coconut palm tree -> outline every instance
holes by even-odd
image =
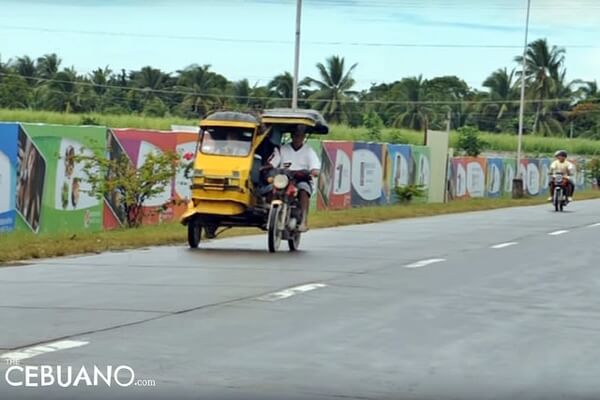
[[[585,82],[585,84],[581,89],[583,95],[585,99],[594,100],[600,100],[600,92],[598,89],[598,85],[596,81],[587,81],[589,82]]]
[[[0,53],[0,74],[6,74],[10,72],[12,61],[13,60],[9,59],[5,62],[2,61],[2,58]]]
[[[164,73],[159,69],[153,68],[151,66],[147,66],[138,71],[133,71],[130,75],[130,79],[135,87],[149,90],[150,91],[163,89],[168,78],[168,75]]]
[[[181,105],[186,112],[190,112],[196,117],[203,115],[215,107],[215,104],[219,103],[218,99],[219,95],[225,91],[227,84],[226,78],[214,72],[210,71],[210,65],[207,64],[200,66],[194,63],[183,70],[178,71],[179,76],[177,82],[177,87],[179,91],[189,93],[184,95]]]
[[[293,96],[293,76],[287,71],[283,73],[276,76],[269,82],[267,86],[272,93],[273,96],[281,99],[290,100]]]
[[[77,83],[78,79],[76,72],[72,69],[65,69],[57,73],[54,80],[50,81],[45,87],[45,104],[48,109],[67,113],[77,111],[78,107],[80,90]]]
[[[341,122],[344,118],[348,119],[348,115],[350,108],[347,104],[354,100],[357,93],[351,90],[355,83],[352,74],[357,65],[356,63],[346,70],[344,57],[332,56],[327,59],[325,64],[319,63],[316,65],[319,73],[319,79],[309,78],[308,82],[317,87],[317,91],[310,96],[309,99],[315,108],[322,112],[325,118],[333,122]]]
[[[420,76],[416,77],[405,78],[392,87],[392,100],[397,102],[391,106],[389,111],[396,115],[391,124],[395,127],[404,127],[416,130],[420,130],[427,126],[431,118],[431,108],[422,103],[427,100],[426,83],[421,74]]]
[[[28,56],[22,56],[24,57],[19,57],[14,61],[13,67],[17,73],[26,79],[31,86],[35,85],[36,81],[35,79],[36,71],[35,61]]]
[[[271,106],[276,106],[287,107],[291,104],[291,100],[293,96],[293,76],[287,71],[276,76],[268,83],[267,87],[269,90],[269,95],[282,100],[272,100],[270,103]],[[301,100],[308,98],[308,93],[307,88],[310,84],[310,78],[305,78],[298,82],[298,92],[299,105],[302,106],[303,101]]]
[[[52,53],[53,54],[47,54],[37,59],[36,73],[40,77],[46,79],[51,79],[55,77],[59,70],[62,61],[56,54]]]
[[[502,119],[503,115],[511,109],[513,108],[511,101],[513,101],[516,97],[516,93],[514,83],[514,77],[515,73],[514,68],[512,71],[508,72],[507,68],[503,68],[495,71],[483,82],[483,86],[489,89],[489,99],[495,102],[494,107],[497,111],[496,118],[498,120]]]
[[[544,111],[547,116],[547,110],[543,110],[545,102],[555,96],[558,90],[558,83],[565,58],[565,49],[554,46],[550,47],[546,39],[538,39],[528,45],[526,52],[525,59],[526,67],[525,72],[529,95],[535,102],[535,114],[533,131],[538,133],[538,127],[541,114]],[[523,58],[522,56],[517,56],[514,61],[521,63]]]
[[[94,85],[94,91],[99,95],[103,95],[107,90],[107,86],[111,78],[113,71],[107,66],[103,68],[98,68],[89,74],[89,78]]]

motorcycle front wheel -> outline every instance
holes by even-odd
[[[273,253],[277,251],[280,245],[283,231],[280,229],[282,216],[283,213],[280,205],[273,205],[270,210],[269,218],[268,223],[268,246],[269,252]]]
[[[292,237],[288,240],[288,246],[290,251],[296,251],[298,250],[300,245],[301,233],[299,232],[295,232]]]

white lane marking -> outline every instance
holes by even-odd
[[[548,235],[555,236],[561,235],[570,232],[567,230],[559,230],[554,232],[548,233]]]
[[[596,224],[589,225],[589,227],[600,227],[600,223],[594,223]]]
[[[519,243],[515,242],[505,242],[507,243],[503,243],[491,246],[492,249],[500,249],[505,248],[511,246],[517,245]]]
[[[87,345],[90,342],[84,341],[63,340],[44,344],[18,350],[0,355],[0,359],[10,361],[19,361],[23,360],[47,353],[80,347]]]
[[[322,283],[314,283],[293,287],[277,292],[272,293],[262,296],[257,299],[267,301],[276,301],[288,298],[298,294],[307,292],[321,288],[327,287],[327,285]]]
[[[446,261],[446,259],[438,258],[434,259],[431,259],[423,260],[407,265],[403,266],[406,268],[420,268],[431,264],[438,263]]]

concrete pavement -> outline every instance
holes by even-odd
[[[0,396],[10,398],[140,398],[255,399],[322,398],[413,399],[600,398],[598,334],[600,330],[599,262],[600,201],[573,202],[566,213],[556,214],[549,206],[518,208],[311,231],[303,237],[300,253],[267,254],[265,236],[244,237],[203,243],[197,251],[178,246],[46,260],[25,266],[0,268],[0,355],[69,340],[87,344],[74,348],[44,352],[21,361],[21,365],[101,366],[126,364],[135,370],[136,377],[156,380],[156,387],[104,388],[12,388],[3,380],[7,365],[0,361]]]

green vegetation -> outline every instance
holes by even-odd
[[[147,117],[136,115],[104,115],[95,113],[82,115],[42,111],[0,109],[0,121],[10,121],[73,125],[79,125],[84,117],[92,119],[98,124],[114,128],[132,128],[166,130],[170,130],[172,125],[183,125],[194,126],[198,125],[198,120],[187,119]],[[553,138],[533,136],[524,136],[523,141],[524,151],[531,154],[552,154],[558,149],[564,149],[573,154],[586,155],[600,155],[600,141],[588,139],[579,139]],[[424,144],[424,136],[422,132],[398,128],[384,128],[378,134],[380,142],[420,145]],[[332,125],[330,134],[318,139],[327,140],[336,140],[365,141],[370,140],[369,130],[365,127],[351,127],[347,125]],[[497,151],[514,152],[517,147],[517,136],[509,134],[501,134],[481,133],[479,137],[486,142],[485,151]],[[459,137],[457,132],[452,131],[449,145],[457,149]]]
[[[41,111],[14,109],[0,109],[0,121],[24,122],[69,125],[85,125],[92,121],[97,125],[105,126],[113,128],[134,128],[160,130],[171,130],[171,125],[182,125],[195,126],[199,123],[197,119],[189,119],[173,117],[148,117],[141,115],[134,114],[128,115],[111,115],[95,113],[78,114],[47,111]]]
[[[155,226],[146,226],[136,229],[122,229],[95,233],[34,235],[29,233],[21,233],[1,234],[0,239],[0,264],[18,260],[24,260],[87,253],[93,253],[157,245],[186,245],[186,228],[176,223]],[[462,201],[455,201],[445,204],[414,204],[350,209],[332,212],[316,212],[311,215],[310,221],[312,229],[355,224],[372,223],[395,219],[432,216],[446,214],[497,209],[509,207],[538,205],[546,203],[544,197],[537,197],[518,200],[506,199],[477,199]],[[261,233],[257,229],[244,229],[227,230],[221,237],[228,237]],[[600,198],[600,191],[582,192],[577,194],[577,200]]]
[[[459,128],[458,133],[458,145],[457,149],[462,152],[466,155],[470,157],[476,157],[480,155],[484,150],[487,145],[485,141],[481,139],[478,130],[472,127],[467,126]]]
[[[594,158],[587,163],[586,168],[586,169],[588,173],[588,179],[589,179],[594,183],[598,185],[600,185],[600,159],[598,158]]]
[[[27,55],[10,60],[0,60],[0,108],[19,110],[52,111],[78,114],[77,120],[68,123],[99,123],[114,127],[139,127],[138,120],[114,119],[100,115],[136,115],[146,117],[142,127],[168,129],[169,125],[153,118],[166,117],[176,124],[194,121],[211,111],[226,109],[249,111],[290,105],[293,83],[292,75],[286,71],[278,75],[265,85],[253,84],[246,79],[231,81],[211,69],[210,65],[191,65],[174,73],[167,73],[149,65],[135,71],[113,70],[106,66],[84,75],[71,68],[61,68],[61,59],[54,53],[33,59]],[[377,138],[381,126],[421,131],[426,128],[445,129],[449,122],[452,129],[471,126],[485,132],[515,134],[518,128],[520,56],[513,59],[515,69],[503,68],[492,71],[482,84],[484,91],[473,88],[458,76],[441,76],[428,79],[421,77],[405,77],[393,82],[373,85],[368,89],[357,92],[352,74],[361,66],[346,61],[343,57],[335,55],[317,64],[314,73],[299,82],[299,107],[319,109],[331,123],[355,127],[367,125],[371,140]],[[545,38],[531,42],[525,57],[526,101],[524,131],[527,135],[543,137],[572,137],[600,139],[600,95],[596,82],[566,81],[566,54],[564,49],[550,45]],[[39,118],[36,122],[49,122]]]
[[[558,149],[566,149],[570,154],[589,155],[600,155],[600,141],[588,139],[573,139],[532,136],[523,136],[523,148],[525,152],[535,155],[540,154],[552,154]],[[517,136],[509,134],[480,133],[479,138],[485,142],[484,151],[515,152],[517,148]],[[405,129],[388,129],[381,131],[381,142],[420,145],[424,144],[424,133]],[[334,126],[333,126],[330,134],[321,139],[326,140],[368,140],[368,130],[364,127],[353,128],[348,126]],[[459,133],[453,130],[450,137],[450,146],[458,149]]]
[[[108,159],[102,151],[95,151],[91,155],[79,154],[73,156],[74,162],[81,164],[85,179],[90,185],[89,194],[102,201],[105,195],[112,196],[115,204],[118,204],[118,212],[127,223],[128,227],[132,228],[141,226],[144,217],[143,208],[146,201],[163,192],[171,184],[179,168],[183,168],[179,155],[173,152],[151,153],[146,156],[142,165],[137,167],[132,164],[128,157],[122,154],[114,159]],[[165,209],[175,200],[170,200],[162,205],[161,209]]]
[[[394,189],[398,199],[398,203],[410,203],[414,199],[424,197],[426,193],[424,185],[420,185],[410,184],[411,185],[399,186],[395,187]]]

